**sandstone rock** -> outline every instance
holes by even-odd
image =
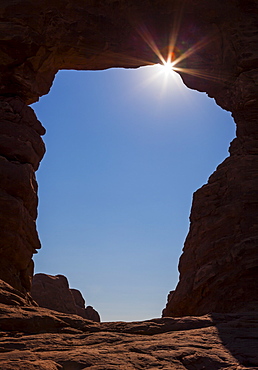
[[[80,291],[76,289],[69,289],[73,297],[73,299],[75,306],[76,313],[80,316],[85,317],[85,301]]]
[[[70,289],[71,292],[73,296],[75,303],[76,311],[77,315],[81,316],[89,320],[95,321],[96,322],[100,322],[100,316],[98,312],[91,306],[87,306],[85,309],[85,301],[80,291],[76,289]]]
[[[18,290],[14,289],[12,286],[5,282],[1,280],[0,281],[0,304],[6,304],[21,306],[28,306],[32,305],[36,306],[37,305],[27,293],[22,293]]]
[[[179,265],[180,275],[180,281],[175,291],[169,296],[167,306],[163,312],[163,316],[176,316],[196,314],[203,314],[209,312],[232,312],[236,310],[249,308],[258,309],[257,269],[258,261],[257,249],[258,241],[258,221],[256,204],[258,203],[258,193],[253,189],[257,188],[257,174],[255,168],[258,168],[258,158],[254,155],[243,155],[241,156],[233,156],[225,160],[210,178],[208,184],[204,186],[194,194],[193,204],[191,214],[191,224]]]
[[[0,305],[0,356],[1,370],[28,369],[82,369],[89,368],[93,370],[144,369],[191,370],[199,370],[203,369],[216,370],[220,369],[237,370],[258,369],[257,345],[258,329],[258,317],[251,312],[228,314],[213,314],[200,317],[168,318],[129,323],[124,322],[104,323],[95,323],[76,316],[57,312],[38,307],[16,307]]]
[[[85,309],[85,316],[82,316],[88,319],[96,322],[100,322],[100,316],[98,312],[91,306],[87,306]]]
[[[0,130],[1,160],[0,214],[1,230],[0,249],[1,263],[0,278],[25,295],[29,290],[33,272],[32,255],[40,246],[35,226],[37,197],[34,173],[44,153],[44,146],[40,137],[45,131],[27,105],[49,91],[56,72],[61,68],[93,70],[115,67],[127,67],[134,68],[148,64],[156,63],[159,59],[152,47],[154,43],[166,59],[172,34],[176,33],[174,49],[175,58],[181,58],[176,66],[186,85],[193,89],[206,92],[224,109],[231,111],[237,125],[237,137],[230,147],[230,155],[209,179],[208,183],[195,193],[191,214],[191,224],[180,263],[180,280],[164,311],[164,316],[199,315],[213,311],[228,312],[246,308],[256,309],[258,300],[257,279],[257,157],[258,72],[257,65],[258,55],[257,24],[258,4],[256,0],[209,1],[205,0],[155,0],[151,1],[123,0],[105,0],[100,2],[69,0],[52,2],[48,0],[2,0],[0,7],[1,22],[0,27],[0,62],[1,126]]]
[[[81,332],[90,332],[99,331],[99,324],[89,320],[81,318],[77,315],[67,314],[39,307],[25,307],[5,305],[0,304],[0,329],[2,333],[7,332],[21,332],[29,334],[30,333],[43,333],[41,332],[49,333],[53,332],[57,333],[62,332],[69,332],[74,333],[79,330]]]
[[[0,278],[22,293],[26,293],[30,290],[33,267],[32,256],[40,246],[35,224],[38,200],[37,195],[37,184],[35,178],[35,170],[37,169],[45,151],[45,147],[40,135],[44,134],[45,130],[37,119],[32,109],[26,106],[24,102],[18,97],[0,97],[0,207],[1,211],[0,216],[0,228],[1,232],[0,247],[0,255],[1,261]]]
[[[255,33],[257,8],[257,2],[249,0],[247,5],[243,5],[243,1],[233,0],[222,4],[216,0],[211,1],[199,0],[193,1],[187,0],[183,3],[177,0],[155,0],[151,2],[131,0],[103,1],[96,4],[90,1],[85,2],[66,0],[65,4],[59,0],[53,5],[50,1],[16,0],[2,0],[0,10],[1,20],[1,40],[2,44],[1,55],[1,87],[0,94],[18,95],[30,103],[48,92],[56,72],[60,69],[101,69],[120,66],[132,68],[155,63],[160,60],[150,46],[149,34],[161,52],[167,53],[172,31],[177,32],[176,50],[179,55],[193,47],[198,46],[196,51],[183,60],[182,67],[197,70],[194,76],[182,72],[185,82],[193,88],[205,91],[219,99],[222,106],[227,105],[229,100],[235,100],[231,90],[235,80],[246,70],[250,71],[256,68],[257,48]],[[227,93],[227,100],[223,99]]]
[[[100,317],[98,313],[91,306],[85,307],[85,301],[81,294],[78,290],[74,289],[70,289],[67,278],[63,275],[59,275],[53,276],[41,273],[34,275],[32,284],[31,293],[32,297],[39,306],[53,310],[69,314],[75,314],[81,316],[86,319],[94,321],[100,322]]]
[[[257,224],[257,162],[258,68],[257,23],[258,5],[256,0],[209,1],[205,0],[155,0],[151,1],[125,0],[84,1],[78,0],[53,1],[45,0],[2,0],[0,6],[0,172],[0,256],[1,260],[0,277],[0,353],[1,369],[54,369],[74,370],[89,368],[93,370],[124,369],[204,369],[215,370],[258,369],[257,346]],[[180,280],[176,290],[170,293],[164,316],[192,316],[187,317],[155,319],[137,323],[94,323],[76,315],[34,307],[29,294],[33,272],[32,256],[40,246],[35,225],[37,213],[37,186],[34,174],[44,153],[44,145],[40,137],[45,132],[31,109],[26,106],[48,92],[57,71],[64,68],[91,70],[119,67],[133,68],[158,62],[158,58],[150,45],[150,36],[166,59],[172,32],[176,32],[174,53],[176,58],[188,53],[177,66],[185,84],[191,88],[205,92],[223,108],[231,111],[237,125],[237,137],[231,144],[230,155],[209,179],[208,183],[195,193],[191,213],[191,224],[180,262]],[[68,290],[69,294],[65,300],[65,310],[77,313],[84,311],[84,301],[78,292],[69,290],[64,277],[59,277],[59,291]],[[229,312],[228,314],[211,314],[200,317],[194,316],[214,311]],[[60,309],[60,303],[53,299],[56,308]]]

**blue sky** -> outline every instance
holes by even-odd
[[[81,291],[88,305],[92,305],[100,313],[102,321],[136,321],[160,316],[170,290],[174,289],[178,280],[178,261],[189,226],[189,216],[193,192],[203,185],[219,163],[228,155],[228,145],[235,135],[235,126],[229,113],[221,109],[205,94],[188,89],[174,72],[167,77],[159,66],[149,66],[134,70],[130,69],[112,69],[104,71],[61,71],[57,75],[50,93],[32,106],[48,133],[44,136],[47,152],[37,173],[39,185],[39,214],[37,222],[42,248],[35,257],[35,271],[54,275],[61,274],[67,276],[71,287]]]

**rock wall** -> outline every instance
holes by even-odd
[[[191,214],[191,226],[180,262],[180,281],[175,292],[171,293],[164,315],[176,315],[199,314],[211,311],[228,311],[257,303],[258,295],[254,282],[257,277],[257,215],[256,211],[257,201],[256,183],[257,163],[257,64],[258,58],[257,35],[258,0],[213,0],[208,2],[204,0],[142,0],[106,0],[99,2],[72,0],[53,1],[47,0],[2,0],[0,6],[1,27],[0,40],[0,58],[1,134],[1,231],[0,243],[1,267],[0,278],[27,297],[33,272],[32,255],[40,246],[35,227],[37,200],[34,173],[44,153],[44,146],[39,136],[45,132],[27,105],[49,91],[56,72],[60,69],[103,69],[113,67],[137,67],[158,62],[161,53],[165,58],[173,50],[177,69],[187,86],[205,92],[223,108],[231,111],[237,125],[237,137],[231,145],[230,155],[210,178],[208,184],[195,193]]]
[[[257,282],[257,267],[258,263],[257,246],[258,242],[257,237],[258,230],[257,205],[258,198],[256,193],[258,160],[257,155],[253,154],[250,147],[250,152],[242,155],[233,155],[225,160],[218,168],[205,185],[194,194],[191,214],[190,218],[191,224],[179,265],[180,275],[180,281],[175,291],[170,293],[166,308],[163,312],[163,316],[199,315],[209,312],[232,312],[240,309],[257,308],[258,301]]]
[[[31,296],[37,303],[41,307],[48,308],[48,309],[69,314],[75,314],[92,321],[100,322],[100,317],[97,311],[96,311],[90,306],[85,307],[85,301],[80,291],[76,289],[70,289],[67,278],[63,275],[59,275],[53,276],[40,273],[41,274],[35,274],[33,277],[31,292]]]
[[[37,215],[37,206],[38,202],[37,193],[37,184],[35,178],[35,173],[44,154],[45,150],[44,144],[41,138],[45,131],[41,124],[37,119],[32,109],[25,104],[19,97],[0,97],[0,145],[1,149],[0,162],[0,228],[1,232],[0,243],[0,255],[1,261],[0,278],[19,291],[26,294],[30,289],[33,270],[33,266],[32,255],[40,248],[40,244],[37,233],[35,223]]]
[[[209,312],[231,312],[235,310],[250,308],[257,309],[258,305],[258,289],[257,285],[258,269],[258,257],[257,253],[258,239],[258,172],[258,134],[257,130],[258,112],[258,49],[257,26],[258,11],[257,2],[247,2],[246,7],[240,7],[241,12],[235,22],[228,22],[226,29],[223,33],[224,46],[222,49],[226,67],[233,65],[237,76],[229,83],[225,83],[224,88],[214,93],[215,100],[224,108],[231,111],[237,126],[236,137],[229,147],[230,157],[225,160],[210,177],[207,184],[194,193],[190,218],[190,228],[179,263],[180,279],[175,291],[170,292],[166,307],[163,311],[163,316],[199,315]],[[255,13],[251,14],[245,11],[252,9]],[[193,87],[192,80],[188,83]]]

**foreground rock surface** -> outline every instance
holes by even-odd
[[[199,317],[165,318],[132,323],[122,322],[96,323],[83,319],[75,315],[69,315],[37,307],[23,307],[0,305],[0,356],[1,370],[25,369],[30,370],[76,370],[89,368],[93,370],[138,369],[167,369],[190,370],[207,369],[211,370],[224,369],[231,370],[250,369],[258,369],[258,354],[257,349],[258,327],[258,316],[253,312],[229,314],[212,314]]]
[[[66,277],[62,275],[58,275],[54,276],[41,273],[34,275],[32,283],[32,287],[31,292],[32,297],[37,303],[41,307],[42,307],[61,312],[71,314],[75,314],[81,316],[86,319],[92,320],[100,323],[100,317],[97,311],[94,310],[91,306],[85,307],[85,301],[80,291],[76,289],[70,289],[68,281]]]

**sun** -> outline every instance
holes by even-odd
[[[161,63],[162,68],[165,73],[165,74],[169,74],[173,71],[174,63],[169,60],[165,61],[164,61],[162,65]]]
[[[160,64],[162,72],[166,75],[168,75],[172,74],[173,71],[174,73],[174,67],[176,63],[175,53],[171,51],[169,51],[166,59],[161,55],[160,58]]]
[[[175,61],[170,57],[169,57],[166,59],[165,59],[162,57],[160,61],[161,62],[155,65],[159,68],[158,69],[160,74],[165,76],[167,78],[170,76],[174,76],[175,74]]]

